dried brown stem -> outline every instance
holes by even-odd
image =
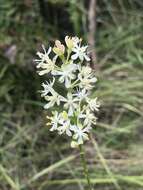
[[[97,69],[96,61],[97,57],[96,56],[95,45],[95,41],[96,25],[96,0],[90,0],[88,14],[88,23],[89,27],[88,38],[88,42],[91,47],[92,47],[91,56],[92,61],[91,66],[93,69]]]

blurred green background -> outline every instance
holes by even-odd
[[[96,5],[93,9],[96,13],[96,18],[93,20],[89,20],[90,4],[92,0],[0,0],[0,190],[81,190],[86,189],[86,182],[82,173],[78,151],[70,148],[69,141],[64,137],[49,133],[48,127],[45,126],[46,121],[45,119],[46,113],[43,109],[43,103],[38,92],[41,87],[41,79],[37,74],[33,60],[37,51],[41,49],[41,44],[47,45],[57,39],[63,40],[66,35],[78,36],[83,38],[86,43],[88,43],[88,34],[94,36],[95,47],[91,47],[91,52],[96,51],[97,59],[95,64],[96,74],[99,80],[93,95],[98,96],[101,103],[101,108],[98,117],[98,122],[93,131],[93,138],[97,140],[86,143],[87,161],[92,182],[95,189],[100,190],[142,190],[143,188],[143,72],[143,4],[142,0],[97,0]],[[89,31],[89,25],[96,22],[96,31]]]

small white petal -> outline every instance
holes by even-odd
[[[86,55],[84,55],[84,56],[86,60],[86,61],[90,61],[91,59]]]
[[[44,109],[48,109],[53,106],[50,102],[44,105]]]
[[[71,56],[72,61],[73,60],[76,60],[78,58],[78,54],[76,52],[75,54]]]
[[[41,75],[47,74],[47,70],[42,70],[37,73],[41,76],[43,76]]]

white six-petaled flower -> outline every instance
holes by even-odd
[[[52,125],[52,126],[50,130],[51,131],[53,131],[58,129],[58,125],[61,117],[61,113],[60,115],[57,111],[54,111],[53,114],[53,116],[49,117],[48,115],[47,118],[48,119],[51,121],[46,124],[48,125]]]
[[[47,62],[49,59],[49,55],[52,49],[50,46],[49,48],[46,52],[45,46],[44,48],[44,45],[42,45],[42,50],[43,48],[44,52],[45,53],[37,52],[37,57],[38,55],[39,59],[35,59],[36,64],[37,63],[36,67],[39,68],[40,68],[42,64],[47,63]]]
[[[44,88],[41,92],[41,96],[43,97],[47,95],[48,95],[49,92],[53,91],[53,85],[55,81],[55,80],[54,78],[52,82],[50,81],[51,82],[46,81],[46,83],[42,83],[42,87]]]
[[[62,101],[65,102],[64,106],[68,111],[69,116],[72,116],[75,110],[77,109],[79,100],[76,96],[75,98],[72,93],[68,93],[67,96],[67,98],[63,98]]]
[[[63,82],[65,83],[65,87],[68,88],[70,87],[71,83],[72,80],[76,77],[74,73],[77,69],[77,65],[75,64],[69,63],[71,64],[63,65],[62,65],[60,70],[58,70],[60,71],[56,70],[51,73],[56,76],[57,75],[59,76],[59,80],[62,84]]]
[[[86,100],[90,109],[93,111],[99,111],[100,104],[99,103],[97,100],[97,97],[93,99],[87,97]]]
[[[73,138],[73,140],[76,140],[78,144],[84,144],[82,143],[86,140],[88,140],[88,132],[89,132],[91,128],[87,127],[84,127],[80,124],[76,125],[72,125],[71,128],[71,129],[74,133]]]
[[[97,79],[94,75],[94,74],[89,66],[85,66],[81,67],[80,65],[79,69],[80,73],[79,71],[78,78],[80,82],[79,85],[80,88],[85,88],[83,89],[89,90],[93,88],[94,87],[93,85],[97,80]]]
[[[57,56],[55,56],[52,60],[49,58],[47,58],[46,63],[42,63],[39,68],[40,68],[42,69],[38,71],[39,75],[49,74],[47,73],[51,72],[54,72],[56,59],[57,59]]]
[[[37,52],[38,59],[35,60],[39,75],[41,76],[47,74],[51,78],[46,81],[42,83],[41,96],[46,100],[46,104],[44,106],[45,109],[51,110],[52,116],[47,116],[48,120],[47,125],[51,125],[50,131],[57,131],[59,135],[65,134],[71,138],[71,146],[74,147],[84,143],[84,141],[89,140],[89,133],[93,125],[97,124],[96,123],[96,118],[94,112],[99,110],[99,104],[96,97],[95,99],[90,98],[91,91],[94,87],[95,83],[97,79],[94,72],[87,63],[83,65],[83,61],[91,61],[87,53],[87,45],[82,47],[81,42],[82,40],[77,37],[73,37],[65,36],[65,42],[66,46],[59,41],[57,39],[53,48],[49,47],[48,51],[44,46],[42,46],[44,53]],[[62,90],[58,88],[58,82],[62,86]],[[52,54],[54,58],[49,58]]]
[[[88,91],[87,93],[86,89],[81,89],[83,90],[78,89],[76,93],[73,95],[75,96],[80,99],[78,100],[80,101],[85,100],[88,96]]]
[[[61,113],[61,117],[59,123],[60,121],[60,127],[59,125],[58,130],[59,134],[61,134],[65,133],[69,136],[72,136],[71,127],[71,122],[68,115],[66,111],[64,111]]]
[[[44,108],[47,109],[51,108],[52,107],[56,104],[59,106],[61,101],[62,101],[63,97],[57,93],[53,88],[51,91],[51,95],[47,95],[44,97],[46,101],[47,99],[48,103],[45,104]]]
[[[84,58],[86,61],[90,61],[90,59],[87,54],[86,51],[88,46],[82,46],[81,48],[80,44],[76,44],[74,48],[73,49],[74,54],[70,57],[74,60],[75,60],[79,58],[81,61],[84,61]]]

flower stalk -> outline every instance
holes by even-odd
[[[82,145],[79,145],[80,153],[81,160],[82,164],[85,177],[87,181],[88,186],[88,190],[93,190],[92,187],[89,174],[86,162],[84,149]]]

